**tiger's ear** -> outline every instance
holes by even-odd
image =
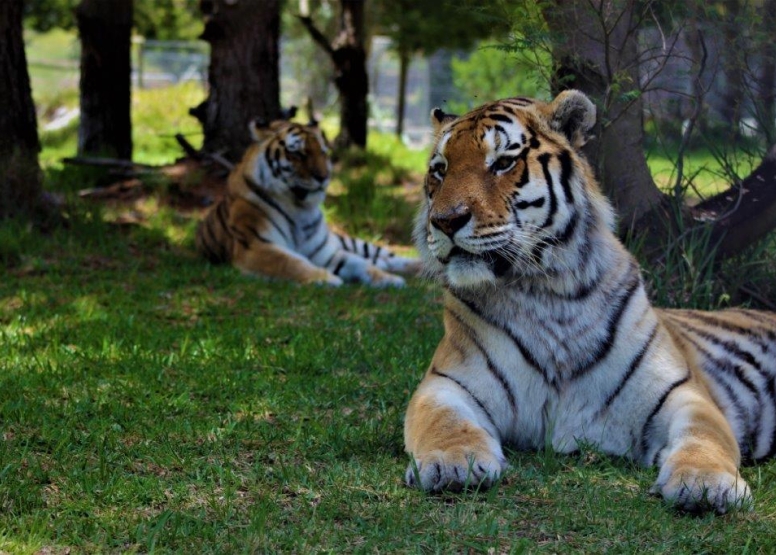
[[[436,107],[431,112],[431,123],[434,130],[434,133],[438,133],[443,126],[455,120],[458,116],[451,114],[444,113],[440,108]]]
[[[266,121],[260,118],[255,118],[249,122],[248,126],[251,137],[255,142],[261,142],[269,133],[270,135],[270,130]]]
[[[289,120],[293,119],[296,115],[298,110],[297,106],[293,105],[286,108],[281,108],[280,119]]]
[[[596,108],[592,101],[584,94],[577,90],[566,90],[559,94],[550,105],[550,126],[555,130],[564,134],[575,149],[583,146],[589,139],[590,133],[596,122]]]

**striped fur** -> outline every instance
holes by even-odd
[[[595,120],[595,106],[578,91],[566,91],[549,104],[520,98],[496,101],[457,119],[435,111],[431,120],[438,126],[425,187],[426,195],[416,224],[416,241],[428,272],[445,285],[444,334],[427,372],[409,404],[405,421],[405,445],[413,460],[406,474],[407,483],[431,490],[489,483],[507,467],[502,444],[533,450],[550,444],[559,452],[572,452],[583,443],[660,468],[654,489],[681,509],[726,511],[730,507],[750,506],[751,492],[737,470],[742,456],[754,460],[772,456],[776,447],[776,314],[744,310],[710,312],[654,309],[648,300],[638,265],[613,234],[613,213],[578,150]]]
[[[304,125],[279,120],[266,127],[252,129],[256,142],[248,148],[241,162],[229,175],[227,194],[208,214],[196,232],[197,250],[212,263],[230,263],[247,273],[308,283],[323,283],[336,286],[346,282],[360,282],[376,286],[403,286],[404,279],[390,272],[416,272],[419,268],[419,261],[398,256],[383,247],[329,231],[321,207],[330,178],[331,164],[328,146],[317,124]]]

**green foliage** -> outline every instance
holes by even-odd
[[[194,39],[202,32],[201,15],[198,8],[198,0],[133,0],[135,31],[146,38],[170,40],[177,39]],[[70,29],[76,26],[75,10],[81,0],[24,0],[25,26],[38,31],[48,31],[55,28]]]
[[[542,71],[515,54],[510,50],[506,50],[493,43],[482,43],[467,57],[457,57],[452,59],[453,81],[462,98],[470,99],[465,103],[453,101],[448,104],[450,113],[464,113],[487,101],[519,95],[541,98],[549,96]]]
[[[385,0],[378,3],[376,21],[378,33],[388,35],[392,40],[395,49],[401,57],[423,52],[430,54],[439,48],[457,49],[470,47],[477,39],[489,36],[498,30],[505,31],[505,27],[494,27],[491,19],[482,17],[478,10],[468,9],[451,0]]]

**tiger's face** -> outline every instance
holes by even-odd
[[[425,182],[425,199],[418,216],[415,236],[418,247],[431,271],[454,287],[471,287],[494,282],[500,278],[545,272],[549,250],[562,248],[571,241],[590,200],[587,184],[594,183],[588,166],[576,152],[595,122],[595,107],[589,99],[577,91],[566,91],[549,104],[526,98],[513,98],[487,104],[461,117],[447,115],[437,109],[431,114],[437,138],[431,154]],[[596,189],[591,195],[600,197]]]
[[[278,120],[265,127],[251,126],[251,132],[255,140],[259,143],[257,153],[260,157],[252,170],[257,173],[255,180],[261,183],[277,196],[285,197],[292,203],[298,206],[315,206],[323,202],[330,181],[331,167],[330,147],[322,131],[315,122],[306,125],[282,120]]]

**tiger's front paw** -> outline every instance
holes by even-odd
[[[341,286],[344,282],[341,278],[334,274],[325,270],[307,280],[306,283],[328,286],[337,287]]]
[[[465,488],[482,487],[489,487],[501,474],[508,464],[502,454],[494,454],[483,452],[475,453],[470,450],[457,449],[450,451],[435,450],[418,458],[413,457],[413,462],[408,466],[405,476],[405,480],[408,486],[436,492],[443,490],[459,491]]]
[[[402,277],[383,271],[376,267],[370,267],[367,272],[369,277],[369,284],[374,287],[404,287],[405,281]]]
[[[678,509],[690,512],[700,512],[713,509],[717,514],[723,514],[730,510],[752,510],[753,500],[749,486],[737,471],[733,474],[723,470],[705,471],[701,469],[689,467],[680,468],[670,471],[664,467],[661,471],[657,481],[650,491],[654,493],[660,493],[666,501],[670,503]]]

